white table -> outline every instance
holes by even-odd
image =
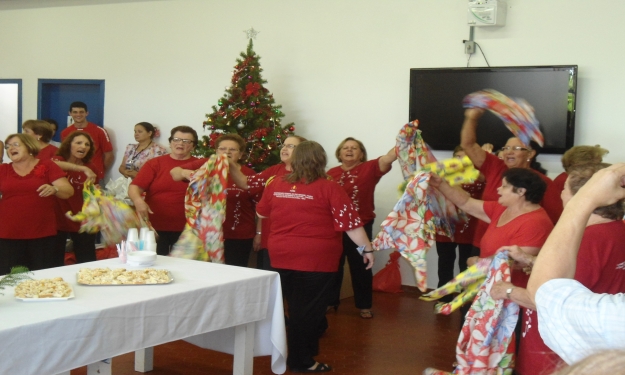
[[[124,267],[117,258],[82,264],[36,271],[33,278],[40,279],[61,276],[72,285],[76,298],[65,301],[24,302],[15,299],[13,288],[5,288],[0,299],[0,338],[3,359],[0,363],[0,374],[59,374],[81,366],[97,363],[101,360],[137,350],[146,356],[136,356],[136,367],[141,367],[144,360],[144,370],[150,370],[151,347],[182,338],[201,347],[234,354],[234,374],[252,374],[253,356],[272,355],[272,372],[282,374],[286,369],[286,340],[281,288],[278,274],[273,272],[159,256],[154,268],[169,269],[173,275],[175,282],[165,285],[117,286],[85,286],[76,284],[76,274],[81,267]]]

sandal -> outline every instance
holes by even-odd
[[[317,362],[311,367],[313,368],[306,368],[302,369],[290,368],[291,372],[298,373],[317,373],[333,371],[330,365],[323,363]]]
[[[373,318],[373,312],[371,310],[365,311],[361,310],[360,313],[360,317],[363,319],[369,319]]]

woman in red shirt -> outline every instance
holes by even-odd
[[[295,135],[289,135],[280,146],[280,153],[281,163],[270,167],[261,172],[247,176],[240,172],[234,163],[230,162],[230,176],[237,186],[243,189],[249,189],[250,193],[262,195],[266,184],[270,179],[284,176],[292,171],[291,167],[292,155],[296,147],[302,142],[306,141],[306,138]],[[268,241],[271,225],[271,218],[265,218],[257,220],[256,234],[253,243],[254,251],[257,251],[257,268],[269,270],[273,270],[270,259],[268,248]]]
[[[177,126],[171,130],[171,134],[169,139],[171,150],[170,154],[151,159],[141,168],[131,184],[128,193],[135,206],[136,212],[146,218],[148,217],[154,229],[158,232],[157,251],[158,255],[169,255],[171,248],[177,241],[184,228],[186,222],[185,215],[185,196],[188,185],[185,181],[173,181],[170,172],[173,168],[184,165],[191,161],[197,159],[190,154],[197,144],[198,138],[196,131],[188,126]],[[145,201],[142,195],[146,192]]]
[[[342,252],[341,232],[346,232],[357,245],[364,249],[362,261],[371,269],[374,260],[371,246],[357,211],[344,190],[336,183],[328,180],[325,170],[327,159],[324,149],[317,142],[308,141],[300,143],[293,151],[292,172],[282,178],[277,177],[267,184],[262,198],[257,207],[258,217],[270,217],[272,221],[268,247],[272,265],[280,273],[283,293],[288,305],[289,327],[287,337],[289,354],[287,362],[292,372],[323,372],[332,371],[330,366],[315,361],[314,357],[318,354],[319,326],[324,318],[329,298],[328,292],[334,280]]]
[[[431,185],[436,187],[459,208],[471,215],[487,223],[487,229],[480,243],[480,257],[470,257],[467,262],[469,266],[475,264],[479,258],[491,257],[503,246],[518,245],[526,252],[534,255],[538,253],[553,228],[553,224],[545,211],[539,204],[545,192],[546,184],[535,172],[524,168],[511,168],[504,172],[501,185],[497,190],[499,197],[497,202],[473,199],[467,193],[460,189],[451,187],[445,180],[435,175],[431,179]],[[525,273],[515,268],[512,272],[512,281],[515,286],[526,287],[528,277]]]
[[[54,134],[54,130],[51,124],[41,120],[27,120],[22,125],[23,134],[27,134],[35,138],[40,150],[37,156],[38,159],[50,159],[57,153],[57,147],[50,144],[51,139]]]
[[[65,169],[67,173],[67,177],[75,192],[73,196],[66,200],[57,199],[57,226],[56,251],[64,256],[67,237],[71,238],[77,264],[96,260],[96,252],[95,248],[96,234],[84,233],[79,233],[80,223],[69,219],[64,215],[69,211],[73,216],[82,210],[83,200],[82,192],[84,184],[90,178],[80,168],[88,168],[100,177],[102,173],[91,162],[95,151],[91,136],[85,132],[74,132],[64,139],[53,161],[65,162],[71,166]]]
[[[36,158],[40,148],[31,136],[24,134],[12,134],[6,140],[6,152],[12,163],[0,165],[0,216],[3,220],[0,230],[0,274],[7,274],[13,266],[22,265],[34,270],[59,266],[63,266],[63,258],[57,259],[54,249],[56,235],[55,198],[67,199],[74,194],[74,190],[65,177],[65,173],[52,161]]]
[[[390,171],[393,163],[397,158],[394,148],[381,157],[368,161],[365,146],[361,141],[348,137],[340,143],[335,152],[335,156],[341,165],[330,169],[327,174],[342,186],[352,201],[362,221],[367,234],[371,239],[375,215],[374,196],[375,188],[381,177]],[[337,310],[340,303],[340,292],[343,279],[343,273],[345,258],[347,258],[350,269],[356,309],[360,309],[360,316],[365,319],[369,319],[373,317],[371,310],[372,304],[372,271],[364,266],[355,245],[347,235],[343,235],[343,255],[339,264],[337,278],[332,291],[332,298],[329,306]]]
[[[510,168],[523,168],[533,172],[532,166],[535,161],[536,151],[528,145],[523,144],[519,138],[510,138],[502,149],[498,156],[487,152],[477,143],[477,131],[478,121],[485,111],[477,108],[470,108],[465,111],[465,118],[461,133],[461,145],[477,169],[484,175],[486,184],[481,199],[485,201],[495,201],[499,199],[498,188],[501,184],[504,172]],[[561,192],[548,177],[541,173],[535,172],[546,184],[546,190],[540,203],[550,217],[552,223],[556,223],[563,209],[560,197]],[[487,228],[485,223],[479,221],[474,237],[473,244],[478,247]]]
[[[224,241],[224,255],[226,264],[244,267],[248,265],[249,257],[252,248],[255,235],[256,225],[255,209],[257,196],[250,193],[249,189],[242,189],[235,184],[230,175],[227,186],[226,215],[223,225]],[[240,164],[240,160],[245,153],[246,141],[238,134],[224,134],[217,139],[215,143],[217,155],[226,154],[230,160],[236,163],[237,168],[243,175],[248,176],[256,174],[252,169]],[[174,181],[190,180],[192,173],[205,163],[207,159],[201,158],[171,170],[171,175]]]
[[[597,208],[591,215],[587,223],[578,252],[574,279],[595,293],[619,294],[625,292],[625,236],[625,223],[622,219],[625,214],[625,200],[621,199],[613,204]],[[523,336],[521,342],[515,371],[521,375],[551,373],[558,367],[565,365],[559,356],[546,346],[539,333],[538,320],[535,305],[528,302],[529,298],[525,289],[516,288],[508,283],[498,282],[492,287],[491,296],[496,299],[510,299],[525,307],[523,317]],[[587,163],[566,168],[569,174],[562,195],[563,206],[567,204],[572,197],[596,172],[610,165],[603,163]],[[536,257],[523,251],[518,246],[504,248],[520,265],[531,269]],[[512,289],[510,293],[505,292]]]

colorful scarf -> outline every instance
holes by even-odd
[[[225,218],[226,189],[228,178],[228,160],[226,155],[212,155],[204,165],[194,172],[185,196],[185,215],[187,220],[183,232],[171,251],[171,256],[189,259],[193,259],[218,263],[224,263],[223,236],[222,224]]]
[[[486,279],[491,262],[491,258],[481,258],[478,262],[459,274],[453,279],[441,287],[421,296],[420,299],[426,301],[433,301],[454,293],[459,293],[450,303],[440,303],[435,306],[435,312],[445,315],[449,315],[467,302],[472,301],[477,294],[480,287]]]
[[[65,214],[70,220],[77,222],[81,222],[80,232],[92,233],[101,232],[102,243],[106,246],[114,245],[124,240],[129,228],[138,228],[144,226],[152,228],[149,223],[145,222],[135,213],[134,209],[122,200],[108,195],[90,181],[86,181],[83,186],[83,205],[81,211],[75,215],[70,211]]]
[[[448,159],[438,162],[430,163],[424,166],[422,170],[432,172],[445,179],[451,186],[463,184],[470,184],[476,181],[479,176],[479,171],[475,169],[472,162],[468,156],[464,156],[462,159],[454,158]]]
[[[426,290],[427,269],[426,258],[427,251],[433,246],[437,233],[453,238],[453,232],[456,223],[466,217],[461,215],[453,204],[435,189],[429,188],[429,182],[431,174],[430,170],[421,170],[425,165],[436,161],[426,144],[422,141],[417,119],[409,124],[404,125],[396,139],[396,152],[406,183],[403,193],[393,210],[381,224],[382,229],[373,241],[373,247],[379,250],[393,248],[397,249],[401,254],[414,268],[417,287],[422,291]],[[443,163],[442,171],[446,170]],[[438,168],[432,164],[432,168]]]
[[[526,145],[530,145],[530,140],[534,140],[542,147],[544,143],[544,138],[539,129],[539,123],[535,116],[533,107],[523,99],[517,98],[512,99],[501,93],[490,88],[467,95],[463,100],[463,107],[468,108],[482,108],[490,111],[502,120],[507,128]]]
[[[494,283],[499,281],[510,282],[511,274],[507,252],[499,252],[493,259],[490,266],[487,279],[480,288],[467,315],[459,337],[456,352],[457,367],[452,373],[430,368],[424,370],[423,375],[447,375],[451,374],[464,375],[511,375],[514,367],[513,357],[514,349],[513,337],[519,311],[519,305],[509,300],[493,300],[490,296],[490,291]]]

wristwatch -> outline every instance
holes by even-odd
[[[511,293],[515,287],[511,287],[507,289],[506,290],[506,295],[507,299],[511,299]]]

